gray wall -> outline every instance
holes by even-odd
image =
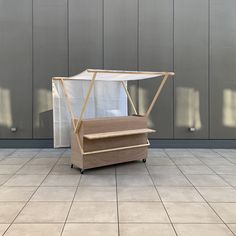
[[[176,75],[174,80],[170,80],[165,87],[156,106],[151,114],[149,124],[158,131],[152,138],[169,139],[236,139],[236,80],[234,71],[236,67],[236,0],[228,0],[105,0],[0,0],[0,139],[47,139],[52,137],[52,118],[51,77],[73,75],[82,71],[87,68],[168,71],[174,71]],[[130,84],[130,89],[141,112],[145,110],[146,106],[153,96],[157,84],[152,80]],[[17,127],[17,133],[10,132],[10,127]],[[196,132],[189,132],[188,127],[196,127]]]

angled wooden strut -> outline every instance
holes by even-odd
[[[160,85],[157,90],[155,95],[150,105],[145,114],[146,117],[148,117],[152,110],[162,90],[164,85],[166,82],[170,74],[169,73],[165,73]]]
[[[138,115],[138,113],[136,109],[133,101],[127,88],[124,81],[121,82],[125,91],[131,105],[136,115]]]
[[[87,106],[87,104],[89,100],[90,95],[93,87],[94,87],[94,83],[96,78],[97,72],[94,72],[93,75],[92,79],[89,86],[88,91],[85,98],[84,104],[83,104],[79,119],[78,120],[75,126],[74,132],[76,133],[78,130],[81,123],[81,121],[82,119]]]

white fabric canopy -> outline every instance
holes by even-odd
[[[94,73],[96,72],[96,82],[97,80],[110,81],[126,81],[139,80],[152,78],[160,76],[162,76],[166,73],[164,72],[155,72],[135,71],[129,71],[109,70],[95,70],[89,69],[79,74],[69,78],[70,79],[87,80],[91,80]]]
[[[72,77],[56,77],[52,79],[53,97],[53,106],[54,140],[54,147],[65,147],[70,146],[70,141],[71,121],[72,117],[79,118],[91,81],[96,73],[95,82],[87,104],[85,112],[83,115],[83,119],[90,118],[120,116],[127,116],[128,112],[127,105],[127,95],[122,83],[123,81],[126,87],[128,81],[147,79],[162,76],[166,77],[163,84],[160,85],[161,89],[168,77],[175,74],[171,72],[150,72],[103,70],[98,70],[88,69],[81,73]],[[158,91],[154,100],[156,100],[160,91]],[[153,103],[150,109],[151,110]]]

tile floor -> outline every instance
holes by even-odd
[[[81,236],[177,236],[229,236],[236,235],[236,150],[210,149],[150,149],[147,163],[135,162],[85,171],[84,175],[80,175],[79,169],[70,169],[70,149],[0,149],[0,235],[13,236],[47,236]]]

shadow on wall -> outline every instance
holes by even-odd
[[[223,104],[222,109],[223,107],[222,116],[223,126],[225,126],[231,128],[236,128],[236,91],[231,89],[224,89],[223,92]]]
[[[53,121],[52,100],[52,93],[50,89],[48,88],[41,88],[36,91],[36,92],[34,96],[34,106],[33,110],[34,122],[34,135],[37,135],[37,137],[44,137],[45,135],[45,131],[47,131],[47,135],[46,133],[47,138],[52,137],[53,135]]]
[[[176,123],[177,127],[187,127],[185,128],[191,127],[195,127],[196,130],[200,130],[202,127],[201,117],[200,110],[200,95],[199,91],[194,88],[180,87],[179,86],[176,90]]]
[[[0,135],[1,138],[10,138],[8,137],[14,138],[14,137],[18,138],[24,136],[23,132],[25,131],[20,128],[27,125],[25,120],[21,120],[16,116],[12,115],[15,114],[18,112],[24,112],[25,109],[32,109],[30,108],[22,108],[17,106],[16,102],[19,101],[20,97],[12,99],[12,96],[14,96],[8,88],[0,87]],[[34,130],[39,135],[43,136],[46,129],[52,138],[53,133],[53,119],[52,104],[52,100],[51,91],[46,89],[39,89],[36,94],[34,106],[33,111],[34,109]],[[15,136],[10,130],[12,127],[16,127],[18,131]],[[17,108],[17,112],[12,111]]]

